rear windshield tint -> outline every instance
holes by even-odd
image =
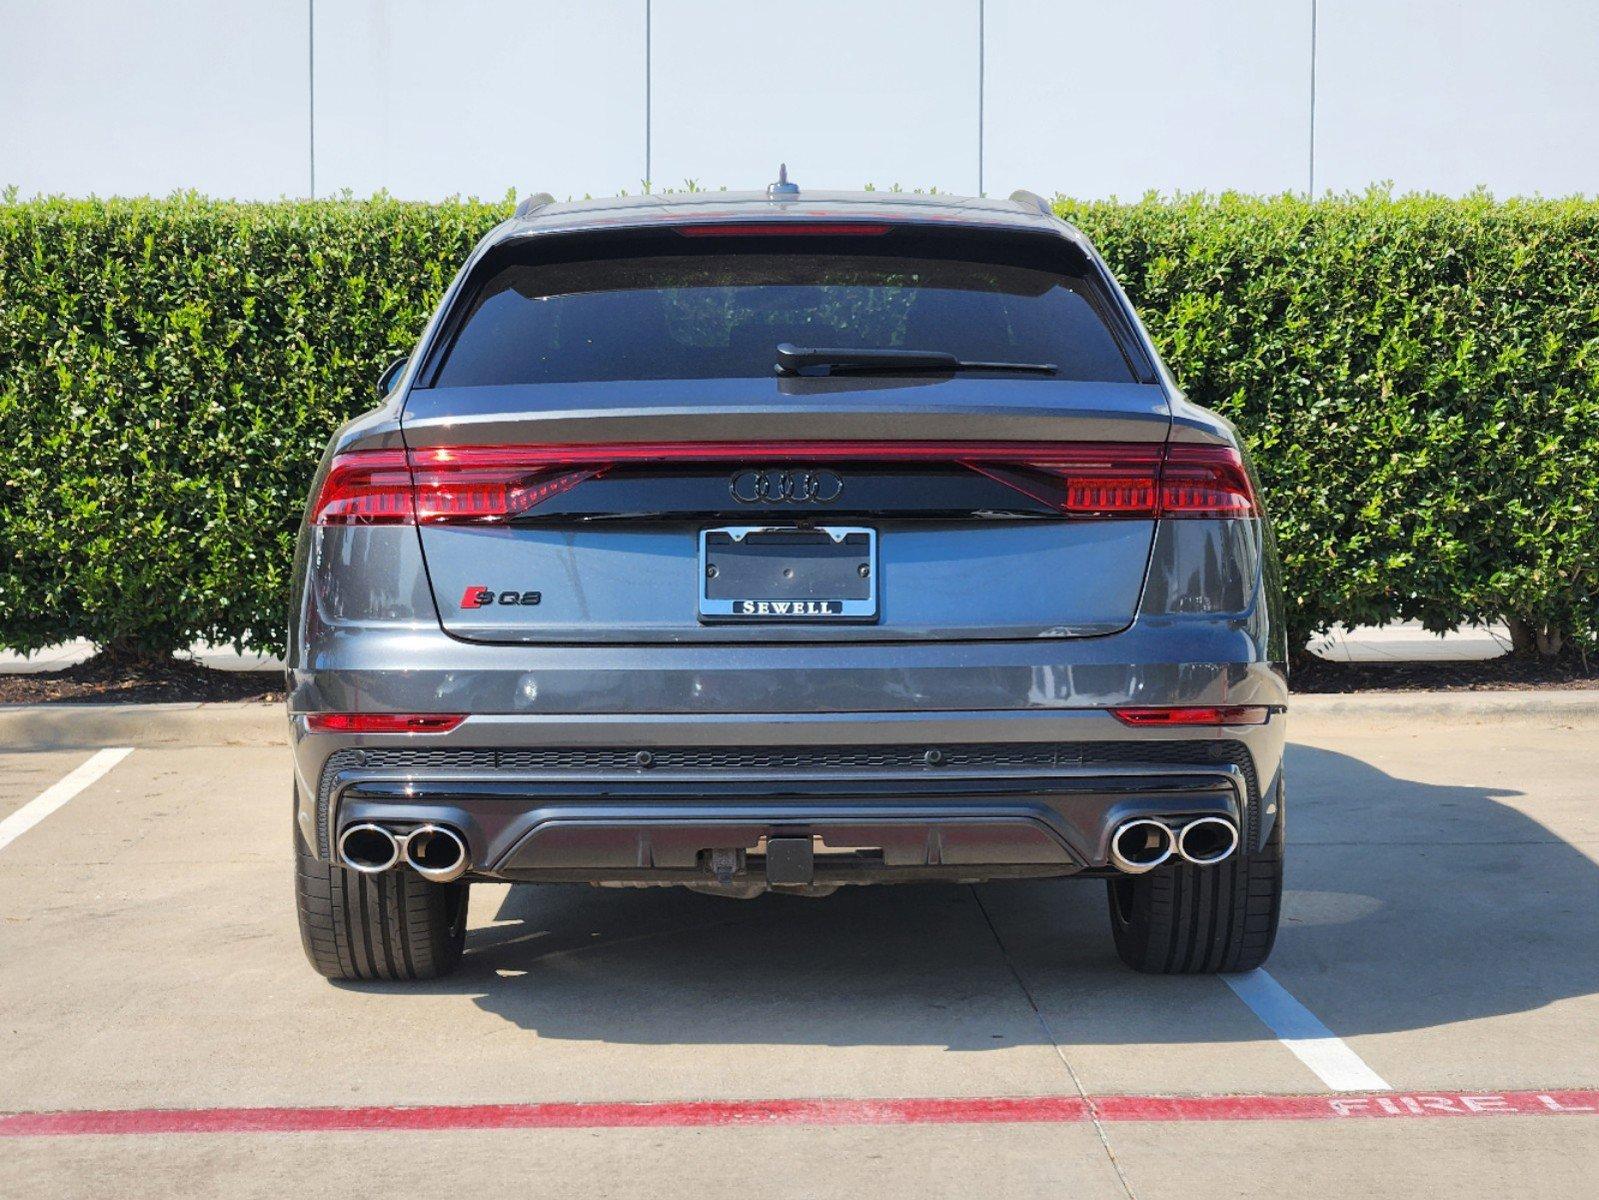
[[[625,380],[771,377],[775,368],[775,347],[784,342],[810,347],[941,351],[966,360],[1053,363],[1059,379],[1126,383],[1136,377],[1111,328],[1104,291],[1091,276],[1053,269],[1036,248],[1047,240],[1033,237],[1031,253],[971,254],[979,239],[916,239],[913,253],[887,253],[889,238],[827,238],[800,247],[794,239],[698,239],[650,240],[629,253],[549,261],[512,261],[490,266],[457,319],[432,384],[447,387]],[[525,257],[539,249],[537,241],[519,251]]]

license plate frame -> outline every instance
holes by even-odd
[[[704,623],[805,623],[816,624],[876,622],[879,615],[878,534],[874,527],[851,525],[822,525],[801,527],[792,525],[734,525],[703,528],[698,536],[698,618]],[[864,538],[864,547],[857,546],[836,555],[839,565],[865,565],[865,596],[798,596],[777,599],[769,596],[711,596],[714,566],[720,553],[728,550],[728,543],[712,540],[723,534],[732,545],[750,545],[750,535],[826,535],[835,546],[848,546],[850,538]]]

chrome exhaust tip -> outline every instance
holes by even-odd
[[[1182,828],[1177,839],[1177,852],[1185,862],[1199,866],[1213,865],[1226,859],[1235,851],[1239,843],[1238,829],[1232,821],[1222,817],[1211,816],[1196,819]]]
[[[405,840],[404,851],[406,862],[418,874],[432,882],[445,883],[452,882],[464,874],[470,865],[466,844],[460,835],[447,826],[425,824],[410,831]]]
[[[1111,863],[1119,870],[1128,874],[1142,874],[1158,867],[1169,859],[1175,850],[1176,841],[1171,830],[1161,822],[1146,818],[1125,821],[1113,833],[1110,844]]]
[[[370,823],[358,823],[347,828],[340,837],[338,849],[341,863],[349,869],[366,874],[378,874],[395,866],[401,855],[400,845],[391,832],[378,825]]]

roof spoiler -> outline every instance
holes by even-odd
[[[522,200],[516,207],[514,215],[516,219],[528,219],[539,210],[556,202],[553,196],[547,192],[541,192],[529,196]]]
[[[1055,215],[1049,203],[1037,194],[1026,190],[1016,190],[1008,197],[1012,202],[1024,207],[1035,209],[1048,218]]]

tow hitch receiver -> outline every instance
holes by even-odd
[[[775,837],[767,839],[765,861],[767,883],[771,885],[810,885],[814,880],[814,852],[812,838],[808,836],[798,837]]]

